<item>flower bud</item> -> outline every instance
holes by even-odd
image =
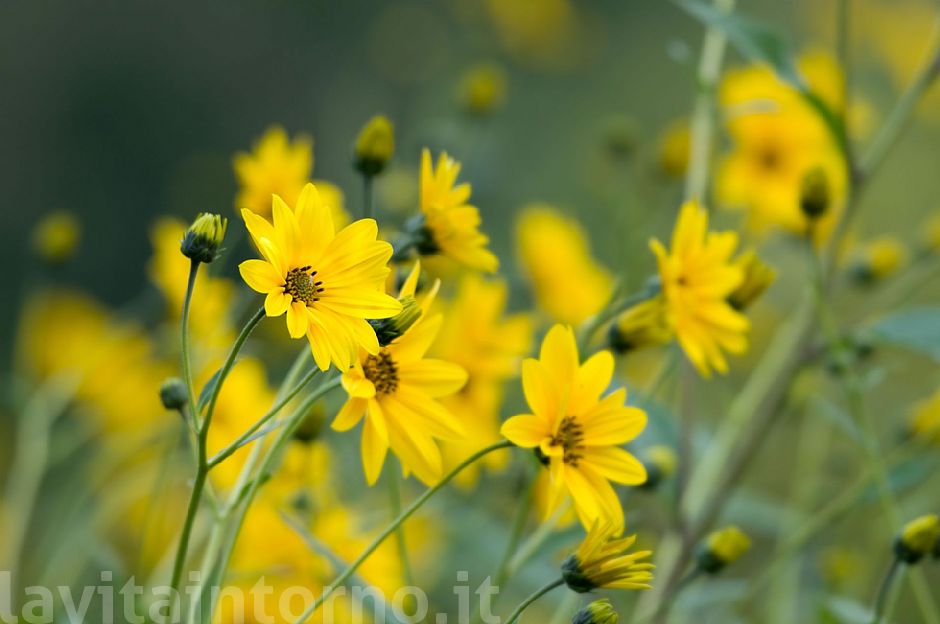
[[[853,278],[861,284],[868,284],[885,279],[891,276],[906,264],[908,257],[906,248],[896,237],[885,235],[871,241],[857,252],[855,260],[850,270]]]
[[[458,94],[460,105],[467,114],[481,117],[490,115],[499,109],[505,101],[507,88],[507,80],[505,72],[499,66],[488,64],[482,64],[472,68],[463,75],[458,88]]]
[[[387,346],[406,332],[422,316],[422,309],[417,303],[414,297],[406,296],[401,299],[402,311],[394,317],[383,319],[369,319],[369,323],[374,329],[380,346]]]
[[[173,377],[165,380],[161,385],[159,392],[161,401],[164,407],[169,410],[181,410],[188,404],[188,391],[185,383],[179,378]]]
[[[608,599],[602,599],[591,603],[577,612],[572,620],[572,624],[616,624],[619,620],[618,615],[610,603]]]
[[[750,538],[737,527],[732,525],[709,534],[699,549],[697,556],[697,562],[700,568],[707,573],[713,574],[734,563],[750,549],[751,543]]]
[[[641,348],[665,344],[671,339],[672,333],[667,322],[662,297],[657,296],[634,305],[622,313],[611,325],[608,332],[608,338],[611,349],[619,353],[624,353]]]
[[[35,252],[41,259],[51,264],[61,264],[73,256],[78,246],[81,236],[81,228],[80,224],[74,215],[65,211],[57,211],[42,218],[33,230],[32,239],[32,245]]]
[[[899,560],[907,564],[916,564],[923,556],[935,552],[940,541],[940,518],[935,514],[926,514],[911,521],[905,525],[899,535],[895,538],[894,551]]]
[[[775,271],[758,257],[754,250],[749,250],[740,256],[735,263],[742,271],[744,275],[742,282],[728,297],[729,304],[737,310],[743,310],[759,298],[763,293],[774,281],[776,277]]]
[[[356,140],[355,147],[355,168],[362,174],[369,177],[374,176],[382,172],[394,153],[394,133],[392,124],[388,118],[383,115],[379,115],[371,118],[361,130]]]
[[[227,227],[227,219],[217,214],[205,213],[200,213],[185,233],[181,245],[181,253],[195,262],[210,263],[218,257]]]
[[[800,200],[800,208],[805,217],[811,221],[815,221],[824,215],[831,205],[831,193],[828,180],[825,171],[820,167],[814,167],[805,172],[801,181]]]
[[[658,151],[658,164],[662,172],[671,177],[677,178],[684,175],[688,167],[691,146],[690,129],[687,121],[683,119],[672,124],[663,134],[660,140]]]
[[[674,450],[668,446],[664,445],[654,445],[644,451],[642,461],[647,473],[647,481],[639,487],[646,489],[654,489],[664,480],[669,478],[675,473],[678,463],[678,459]]]

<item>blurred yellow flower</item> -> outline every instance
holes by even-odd
[[[264,216],[269,215],[271,210],[271,195],[278,195],[291,205],[295,203],[302,189],[308,181],[313,168],[313,141],[308,137],[300,136],[291,142],[285,130],[277,125],[269,128],[255,146],[253,153],[238,153],[232,162],[241,189],[234,204],[239,212],[246,209]]]
[[[342,384],[349,397],[331,425],[335,431],[349,431],[365,416],[361,440],[361,452],[366,480],[371,486],[378,480],[389,447],[398,456],[405,476],[411,473],[427,485],[433,485],[442,476],[442,456],[435,439],[459,439],[466,434],[465,426],[438,400],[459,391],[467,381],[467,372],[457,364],[424,357],[440,330],[442,319],[440,315],[423,317],[400,337],[373,353],[361,351],[359,358],[342,376]],[[417,275],[415,271],[400,292],[400,297],[414,297]]]
[[[639,349],[666,344],[672,339],[673,334],[665,313],[665,301],[661,295],[636,304],[624,311],[611,325],[609,332],[609,340],[610,346],[616,353],[625,353]]]
[[[532,286],[537,304],[555,321],[577,325],[596,313],[608,302],[612,288],[612,277],[591,255],[587,235],[576,221],[566,218],[553,208],[543,204],[534,204],[523,208],[516,225],[516,235],[521,264]],[[571,287],[577,284],[577,294],[573,297]]]
[[[570,556],[563,564],[563,577],[568,587],[577,593],[587,593],[601,588],[638,590],[651,589],[653,564],[643,561],[652,555],[652,551],[642,551],[630,552],[637,539],[636,535],[621,537],[624,528],[616,523],[599,521],[594,523],[574,555]]]
[[[361,130],[357,137],[354,150],[356,169],[365,176],[374,176],[381,172],[392,157],[395,149],[393,127],[391,122],[385,115],[378,115],[371,118]]]
[[[918,517],[904,525],[895,542],[895,552],[899,559],[908,564],[913,564],[934,550],[940,538],[940,518],[937,514],[929,513]]]
[[[472,189],[468,183],[456,184],[461,165],[442,152],[439,157],[436,168],[432,164],[430,151],[426,148],[422,151],[420,179],[420,203],[421,217],[419,225],[420,239],[416,248],[419,254],[433,256],[439,254],[451,259],[468,268],[486,272],[495,272],[499,265],[498,259],[487,247],[489,238],[478,230],[481,221],[478,209],[468,203]]]
[[[814,225],[814,235],[820,239],[825,238],[839,218],[845,201],[847,185],[847,170],[839,148],[822,118],[796,90],[780,81],[769,67],[753,66],[728,72],[721,83],[719,96],[733,148],[720,162],[716,174],[716,193],[720,205],[747,211],[748,225],[759,234],[771,228],[780,228],[801,235],[808,231],[808,222],[800,207],[800,195],[803,177],[809,170],[817,168],[824,172],[829,183],[831,207]],[[812,90],[837,113],[844,108],[842,92],[843,75],[831,56],[815,53],[800,57],[799,68]]]
[[[665,129],[659,141],[658,152],[658,164],[660,169],[669,176],[678,178],[685,175],[689,163],[691,141],[688,120],[683,118],[673,122]]]
[[[610,386],[614,370],[614,358],[608,351],[600,351],[581,364],[573,331],[570,327],[554,325],[543,340],[539,359],[528,358],[523,362],[522,377],[524,393],[532,413],[512,417],[503,424],[501,433],[517,446],[535,449],[552,473],[552,498],[557,502],[567,491],[571,494],[580,520],[585,527],[591,527],[598,519],[623,527],[623,511],[616,493],[608,480],[628,485],[641,485],[647,477],[643,464],[620,446],[637,437],[646,425],[647,415],[642,409],[624,405],[627,390],[620,389],[602,398],[601,394]],[[557,505],[551,502],[548,507],[553,510]]]
[[[914,405],[909,421],[909,431],[914,435],[933,444],[940,444],[940,389],[931,396]]]
[[[307,335],[316,362],[321,370],[328,370],[331,360],[341,370],[347,370],[357,357],[360,346],[370,353],[378,353],[379,347],[374,331],[366,319],[388,318],[401,311],[400,303],[380,290],[389,271],[387,263],[393,253],[390,244],[377,240],[377,225],[373,219],[359,220],[336,233],[329,209],[323,203],[315,187],[308,183],[293,210],[278,196],[274,196],[273,225],[250,210],[243,210],[242,215],[254,243],[265,259],[245,261],[238,266],[242,277],[251,288],[266,295],[265,308],[268,317],[287,313],[287,326],[292,339]]]
[[[765,263],[761,259],[753,248],[743,253],[735,260],[735,264],[740,267],[743,277],[741,284],[728,296],[728,301],[735,310],[743,310],[755,302],[774,281],[776,277],[775,271]]]
[[[445,306],[441,331],[431,350],[432,355],[461,366],[469,373],[468,382],[460,392],[444,399],[443,404],[466,425],[467,434],[461,440],[443,442],[445,466],[454,466],[476,452],[500,440],[499,425],[499,410],[503,395],[503,382],[518,375],[521,359],[530,351],[533,331],[530,316],[522,314],[505,316],[509,285],[503,280],[488,281],[476,274],[467,274],[460,280],[454,299]],[[461,472],[457,478],[457,484],[470,485],[475,482],[481,465],[498,470],[507,464],[508,454],[493,453]]]
[[[62,263],[73,256],[79,244],[81,237],[81,225],[75,215],[69,212],[60,210],[45,216],[37,223],[32,233],[32,246],[36,254],[45,261],[54,264]]]
[[[934,253],[940,253],[940,211],[930,216],[924,223],[920,229],[921,233],[923,247],[926,251]]]
[[[665,299],[667,319],[687,356],[703,376],[709,377],[713,369],[724,374],[728,367],[723,351],[741,354],[747,349],[748,320],[728,303],[728,297],[743,283],[744,271],[731,259],[739,240],[735,232],[709,232],[708,227],[708,214],[697,202],[689,201],[682,206],[673,233],[671,250],[667,251],[659,240],[651,240],[651,247],[657,256],[662,292]]]
[[[698,554],[698,563],[703,570],[709,573],[716,573],[725,567],[734,563],[744,555],[751,548],[751,539],[736,526],[731,525],[711,533],[706,537]]]
[[[497,65],[491,64],[479,64],[466,71],[461,78],[458,88],[458,99],[463,110],[472,115],[479,116],[488,116],[503,106],[506,97],[507,79],[505,71]]]
[[[567,70],[576,66],[584,57],[585,33],[577,4],[568,0],[486,0],[485,5],[488,17],[495,29],[499,42],[515,60],[528,66],[544,70]]]

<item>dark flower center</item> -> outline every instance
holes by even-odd
[[[397,389],[399,381],[398,372],[398,367],[389,353],[383,350],[378,355],[369,355],[362,367],[366,378],[374,384],[377,394],[388,394],[392,393]]]
[[[287,294],[291,296],[294,301],[301,301],[307,305],[319,300],[319,295],[323,292],[322,281],[315,280],[318,271],[311,271],[310,265],[302,267],[294,268],[289,270],[285,280],[284,289]]]
[[[582,456],[578,451],[583,447],[584,433],[583,428],[573,416],[566,416],[562,420],[557,433],[552,438],[551,442],[552,446],[561,446],[563,450],[563,461],[573,466],[577,465]]]

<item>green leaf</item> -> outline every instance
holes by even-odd
[[[832,596],[826,602],[824,606],[824,613],[832,619],[830,621],[840,624],[868,624],[874,620],[874,614],[867,607],[849,598],[838,596]]]
[[[202,414],[217,386],[218,386],[221,368],[215,372],[202,389],[197,400],[197,407],[196,414]]]
[[[904,310],[885,317],[876,323],[871,329],[873,339],[877,342],[893,345],[924,354],[940,362],[940,307],[928,306]]]

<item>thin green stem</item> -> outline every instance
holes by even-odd
[[[306,621],[331,595],[336,587],[341,586],[378,547],[404,522],[431,498],[436,493],[467,467],[492,452],[513,446],[511,442],[504,440],[483,449],[466,459],[444,476],[440,482],[429,488],[376,537],[374,541],[342,572],[331,582],[327,585],[321,595],[299,618],[295,620],[295,624],[300,624]]]
[[[256,433],[268,422],[272,419],[309,383],[321,372],[318,368],[314,368],[303,377],[298,383],[279,399],[263,416],[231,443],[221,450],[208,461],[210,469],[215,467],[233,454],[238,450],[256,439]]]
[[[888,597],[890,595],[894,580],[900,567],[901,563],[897,557],[893,557],[890,565],[881,583],[874,602],[872,624],[879,624],[881,623]]]
[[[187,388],[190,418],[188,422],[193,432],[198,432],[198,416],[196,408],[196,400],[191,365],[191,355],[189,329],[189,320],[192,297],[200,263],[193,259],[191,263],[181,316],[181,336],[180,340],[183,380]]]
[[[192,532],[204,489],[206,484],[207,472],[204,454],[200,452],[199,463],[195,477],[180,538],[175,556],[171,581],[171,588],[178,590],[188,552]]]
[[[201,437],[205,437],[209,428],[216,403],[226,379],[236,362],[238,354],[249,336],[265,315],[265,309],[262,305],[249,320],[237,336],[223,365],[219,372],[218,377],[209,399],[205,416],[197,426]],[[194,409],[194,418],[198,420],[198,409]]]
[[[531,478],[524,495],[516,510],[506,548],[494,574],[494,583],[496,587],[500,587],[507,581],[510,563],[517,550],[529,517],[534,499],[537,479]]]
[[[393,520],[402,514],[401,502],[401,475],[398,469],[397,462],[392,462],[386,477],[386,481]],[[395,531],[398,553],[402,568],[403,578],[406,586],[414,586],[413,575],[403,527],[399,525]]]
[[[560,578],[542,587],[520,603],[506,621],[509,624],[515,624],[520,618],[525,609],[547,593],[564,584],[564,579]]]

